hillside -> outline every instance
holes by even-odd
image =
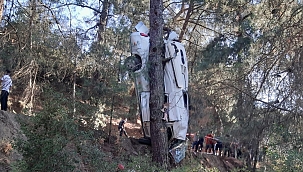
[[[11,170],[10,169],[10,165],[14,162],[22,158],[22,156],[13,149],[12,144],[13,140],[18,137],[23,137],[17,134],[20,132],[20,126],[18,122],[16,120],[16,114],[7,112],[1,110],[0,113],[0,171],[2,172]]]
[[[100,150],[107,156],[102,160],[110,162],[114,160],[114,159],[118,159],[121,154],[124,156],[136,156],[140,157],[146,154],[150,154],[150,146],[146,145],[139,144],[136,139],[141,136],[140,126],[139,121],[136,123],[127,123],[126,128],[130,138],[122,137],[123,138],[118,137],[117,124],[119,120],[117,119],[113,121],[112,131],[112,135],[109,139],[99,138]],[[22,157],[17,151],[13,149],[12,144],[15,138],[20,137],[26,137],[19,134],[20,132],[20,125],[17,121],[27,119],[27,117],[23,115],[11,113],[10,112],[0,111],[0,138],[1,142],[0,161],[0,172],[11,171],[11,165],[18,160],[22,159]],[[195,154],[189,149],[186,159],[181,162],[181,165],[185,165],[192,162],[194,160],[198,160],[201,166],[209,169],[216,168],[221,172],[230,171],[234,169],[243,167],[243,163],[238,160],[233,158],[224,157],[220,157],[203,153],[199,153]],[[89,171],[87,167],[79,167],[78,171]],[[125,170],[135,170],[133,169],[129,169],[129,166],[124,166]],[[109,128],[105,128],[105,132],[106,130]],[[80,164],[86,164],[81,162]],[[117,171],[114,168],[113,171]]]

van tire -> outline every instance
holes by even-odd
[[[142,61],[140,56],[136,54],[137,55],[127,57],[125,60],[124,64],[127,70],[134,72],[140,70],[142,67]]]

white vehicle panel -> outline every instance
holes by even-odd
[[[172,138],[182,140],[186,140],[186,136],[188,125],[189,114],[188,113],[188,97],[187,93],[188,85],[188,77],[187,60],[185,50],[183,44],[174,40],[178,39],[178,35],[173,31],[169,33],[168,38],[164,41],[165,45],[165,57],[167,60],[164,65],[164,83],[165,95],[167,95],[168,111],[168,121],[172,123],[173,132]],[[147,67],[147,63],[149,54],[149,42],[148,29],[141,21],[136,26],[137,32],[132,33],[130,37],[131,45],[131,52],[138,62],[139,60],[141,66],[135,69],[134,73],[136,86],[136,91],[138,99],[140,110],[142,125],[145,137],[150,137],[150,110],[149,106],[150,92]]]
[[[140,56],[142,60],[142,68],[140,69],[144,69],[146,65],[148,59],[149,47],[149,37],[141,36],[139,32],[134,32],[133,34],[132,32],[130,39],[131,37],[131,50],[132,54],[136,54]],[[142,71],[140,70],[135,73]]]
[[[185,114],[181,116],[181,120],[174,122],[173,126],[174,134],[175,132],[174,138],[181,140],[186,140],[186,136],[188,128],[188,121],[189,117],[186,113],[182,113]]]
[[[141,108],[141,113],[145,115],[142,115],[142,121],[145,122],[150,121],[150,111],[149,104],[150,92],[141,92],[140,98],[141,104],[140,102]]]
[[[165,58],[172,58],[171,63],[172,63],[172,67],[176,80],[177,81],[175,81],[178,87],[183,89],[187,89],[187,80],[188,82],[187,74],[188,76],[187,67],[187,61],[185,51],[183,46],[181,43],[173,41],[173,42],[168,41],[166,47],[167,51],[168,50],[166,54],[167,57]]]

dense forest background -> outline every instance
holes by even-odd
[[[303,2],[294,0],[166,0],[163,14],[165,25],[179,33],[179,38],[186,47],[190,81],[189,91],[191,108],[189,126],[189,133],[199,131],[205,133],[211,130],[222,139],[228,134],[233,140],[249,147],[252,157],[247,160],[247,169],[256,170],[256,162],[264,146],[268,147],[267,158],[269,162],[267,169],[274,171],[300,171],[303,166],[302,152],[303,140],[302,116],[303,104],[302,98],[303,48]],[[0,31],[0,58],[2,71],[9,68],[12,72],[13,86],[10,96],[10,111],[36,117],[31,125],[26,126],[24,130],[29,136],[29,142],[22,142],[17,146],[24,152],[24,163],[20,164],[20,169],[42,169],[54,168],[54,164],[67,164],[63,155],[55,162],[37,161],[41,154],[49,160],[55,157],[57,151],[71,141],[83,152],[88,151],[82,147],[86,144],[80,141],[87,135],[80,135],[73,126],[80,126],[102,131],[112,118],[127,118],[133,122],[138,118],[135,92],[131,74],[123,66],[124,61],[130,54],[129,36],[139,21],[149,24],[149,1],[112,0],[94,1],[77,0],[68,2],[58,0],[2,1],[0,2],[2,16]],[[50,152],[43,152],[50,145],[55,148]],[[91,159],[91,167],[97,167],[97,163]],[[103,133],[104,138],[109,133]]]

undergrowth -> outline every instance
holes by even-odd
[[[109,171],[114,167],[109,163],[100,163],[104,155],[95,143],[91,132],[79,130],[78,123],[73,117],[72,109],[67,106],[72,102],[61,94],[52,92],[50,89],[44,92],[45,101],[43,106],[43,110],[34,115],[26,122],[21,123],[21,129],[26,138],[27,139],[18,139],[14,145],[15,148],[23,155],[23,159],[15,164],[12,170],[16,172],[20,171],[24,172],[41,171],[45,172],[48,171],[62,171],[66,172],[73,171],[96,171],[109,169]]]

